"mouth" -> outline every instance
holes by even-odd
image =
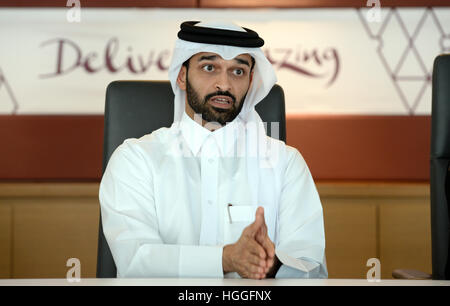
[[[227,96],[214,96],[208,100],[209,104],[215,107],[223,109],[229,109],[231,108],[233,104],[233,100],[231,97]]]

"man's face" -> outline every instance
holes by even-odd
[[[202,119],[208,122],[217,122],[223,125],[234,120],[241,110],[252,79],[251,60],[251,56],[247,54],[242,54],[230,60],[225,60],[217,54],[213,53],[203,52],[195,55],[190,58],[188,68],[183,66],[180,71],[177,82],[181,89],[186,91],[187,102],[186,109],[189,115],[198,114],[202,114]]]

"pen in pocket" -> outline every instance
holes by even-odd
[[[232,222],[230,210],[230,207],[234,205],[230,203],[228,203],[227,208],[230,225]]]

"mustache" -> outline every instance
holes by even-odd
[[[227,96],[231,98],[232,98],[234,104],[236,101],[236,99],[234,95],[233,95],[228,91],[217,91],[217,92],[206,95],[204,99],[204,103],[205,103],[211,98],[215,96]]]

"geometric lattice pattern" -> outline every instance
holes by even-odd
[[[425,8],[412,12],[398,11],[396,8],[383,9],[384,16],[381,22],[369,22],[365,17],[364,9],[357,9],[358,15],[364,27],[370,38],[378,41],[377,53],[385,69],[389,75],[404,106],[410,115],[414,114],[427,88],[431,86],[432,67],[434,58],[439,54],[446,52],[450,52],[450,46],[445,44],[449,42],[450,36],[446,32],[441,21],[433,10],[433,8]],[[406,24],[405,19],[416,21],[415,22]],[[389,39],[389,37],[395,37],[395,41]],[[415,16],[406,16],[411,13]],[[422,29],[428,28],[426,32]]]

